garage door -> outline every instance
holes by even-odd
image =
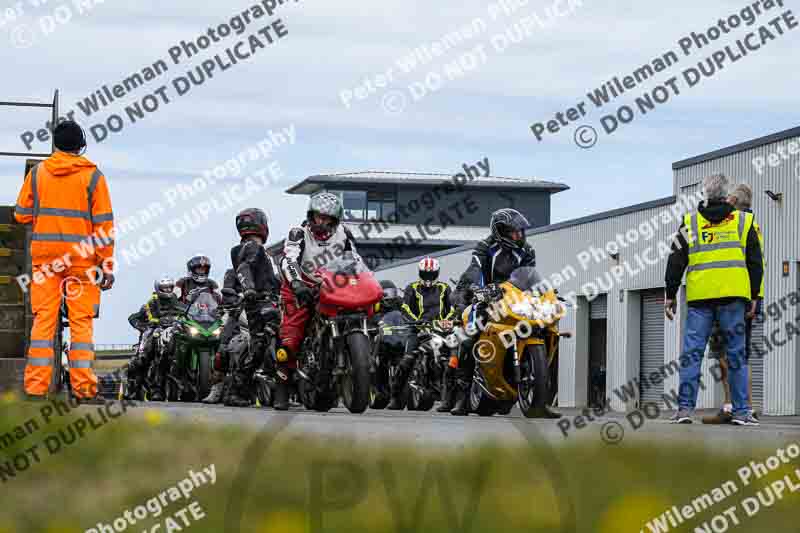
[[[749,363],[751,368],[752,376],[752,408],[758,411],[763,411],[764,385],[764,354],[766,354],[766,348],[764,338],[764,316],[762,312],[759,319],[754,322],[753,327],[751,341],[751,354]]]
[[[658,384],[652,383],[648,376],[660,370],[664,365],[665,358],[664,337],[664,289],[659,289],[650,291],[643,291],[641,295],[640,368],[640,397],[642,402],[654,402],[660,405],[663,401],[663,382]]]
[[[607,296],[604,294],[599,295],[590,302],[590,319],[594,320],[607,318]]]

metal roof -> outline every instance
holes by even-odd
[[[672,169],[676,170],[723,157],[769,144],[796,137],[800,137],[800,127],[796,127],[779,132],[748,141],[723,148],[676,162],[672,164]]]
[[[602,220],[641,211],[674,204],[676,201],[676,196],[670,196],[659,199],[610,210],[578,218],[531,229],[526,232],[526,236],[529,236],[551,232],[575,226],[593,223]],[[428,254],[434,257],[441,257],[458,253],[465,251],[470,250],[475,246],[475,242],[465,244],[438,252]],[[379,266],[376,271],[383,270],[419,261],[420,257],[405,259]]]
[[[431,185],[454,181],[453,174],[383,171],[362,171],[354,172],[322,174],[309,176],[301,182],[289,188],[286,192],[290,194],[312,194],[329,184],[343,184],[358,185],[367,184]],[[511,188],[515,189],[540,190],[555,193],[570,189],[566,184],[527,177],[520,177],[482,176],[467,182],[466,187],[489,187],[497,189]]]

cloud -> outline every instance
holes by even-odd
[[[614,76],[625,75],[677,45],[677,40],[692,31],[700,31],[742,7],[723,0],[669,5],[624,0],[610,4],[585,1],[573,15],[536,32],[501,53],[491,49],[491,37],[512,28],[522,14],[543,14],[552,1],[532,1],[513,15],[490,18],[486,1],[474,0],[435,5],[419,0],[313,2],[304,0],[282,8],[280,15],[290,32],[287,38],[197,87],[100,144],[91,145],[88,155],[108,174],[118,216],[129,216],[162,197],[164,188],[189,180],[262,138],[267,130],[295,124],[298,143],[275,154],[287,181],[252,200],[270,213],[273,237],[278,238],[303,217],[306,199],[282,193],[290,184],[324,170],[399,169],[451,172],[465,162],[488,156],[496,173],[565,181],[573,189],[553,197],[553,220],[561,220],[668,195],[673,191],[670,164],[676,160],[797,125],[796,90],[800,83],[795,57],[800,31],[793,31],[600,141],[591,151],[578,150],[571,141],[575,124],[537,144],[529,129],[533,122],[546,120],[586,99],[586,93]],[[145,0],[133,3],[105,2],[24,50],[0,46],[0,60],[5,66],[2,99],[51,101],[54,88],[62,90],[61,110],[76,109],[76,102],[106,84],[114,84],[166,55],[169,47],[193,38],[250,6],[250,2],[204,4],[182,0],[166,3]],[[99,344],[134,338],[124,319],[146,299],[153,279],[165,273],[180,274],[189,255],[202,248],[213,256],[215,274],[220,280],[236,237],[230,212],[177,240],[155,257],[121,273],[118,287],[104,297],[104,314],[96,330]],[[390,88],[405,91],[432,70],[442,75],[445,66],[482,42],[487,48],[487,61],[393,116],[381,108],[381,90],[345,109],[339,96],[392,67],[396,73]],[[488,22],[486,33],[407,75],[395,63],[420,45],[429,45],[478,17]],[[168,72],[92,117],[78,116],[87,126],[116,113],[236,41],[231,37],[222,45],[178,66],[170,63]],[[20,150],[19,132],[43,126],[46,111],[0,109],[0,150]],[[591,110],[585,121],[597,125],[601,117],[705,57],[705,50],[681,60],[671,71],[636,89],[605,109]],[[0,191],[0,201],[12,203],[22,179],[23,160],[0,159],[0,173],[9,185]],[[34,25],[49,8],[31,9],[23,22]],[[9,27],[0,28],[0,39],[9,38]]]

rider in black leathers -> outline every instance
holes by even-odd
[[[267,355],[268,342],[266,327],[268,323],[273,323],[276,329],[280,319],[277,302],[280,284],[273,265],[264,248],[269,232],[267,215],[260,209],[248,208],[239,213],[236,218],[236,227],[242,239],[240,243],[231,249],[231,259],[237,282],[236,291],[242,294],[244,310],[247,316],[250,339],[249,352],[237,366],[231,377],[231,387],[225,398],[225,404],[233,406],[249,406],[252,402],[253,376],[257,369],[265,363],[269,365],[273,362]]]
[[[211,269],[211,261],[206,255],[198,254],[191,258],[187,263],[187,275],[177,280],[175,285],[180,291],[180,301],[185,304],[190,304],[199,293],[206,291],[210,292],[219,303],[221,303],[221,297],[218,290],[218,285],[214,280],[209,277]]]
[[[536,266],[535,252],[525,239],[525,231],[529,226],[527,219],[515,209],[505,208],[492,213],[490,223],[491,235],[476,245],[468,267],[459,280],[454,299],[459,316],[472,301],[474,289],[501,283],[507,280],[515,269],[521,266]],[[456,386],[456,402],[450,414],[457,415],[467,415],[469,411],[468,396],[475,368],[475,358],[473,352],[478,335],[462,342],[459,348],[459,357]],[[477,313],[473,318],[477,323],[485,322],[485,306],[476,305]]]
[[[128,364],[127,373],[126,399],[135,399],[140,395],[142,386],[149,372],[152,376],[150,401],[164,401],[164,391],[163,372],[151,368],[160,361],[169,359],[168,354],[157,354],[153,335],[156,330],[170,326],[176,317],[182,312],[183,308],[174,292],[175,282],[170,278],[164,277],[154,283],[154,291],[149,300],[142,306],[138,312],[129,316],[129,323],[141,333],[137,352]]]
[[[438,281],[440,267],[437,258],[425,257],[418,264],[419,275],[420,279],[408,285],[404,291],[404,301],[402,308],[406,319],[412,322],[442,320],[451,320],[454,316],[455,311],[452,305],[451,296],[451,290],[448,284]],[[406,352],[397,367],[398,373],[391,391],[391,399],[388,409],[396,410],[403,409],[403,403],[400,397],[408,379],[409,374],[419,356],[418,347],[419,343],[417,334],[407,337]],[[445,397],[437,410],[441,412],[452,409],[452,401]]]

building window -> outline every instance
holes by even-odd
[[[396,210],[396,202],[394,193],[388,192],[370,192],[368,195],[369,210],[368,218],[387,221],[392,221],[392,216]]]
[[[366,192],[360,191],[342,191],[339,193],[342,200],[345,220],[364,220],[366,205]]]
[[[338,191],[332,190],[328,192],[338,195],[342,202],[344,211],[344,220],[349,221],[378,220],[393,221],[393,215],[396,210],[396,201],[394,193],[357,191]]]

